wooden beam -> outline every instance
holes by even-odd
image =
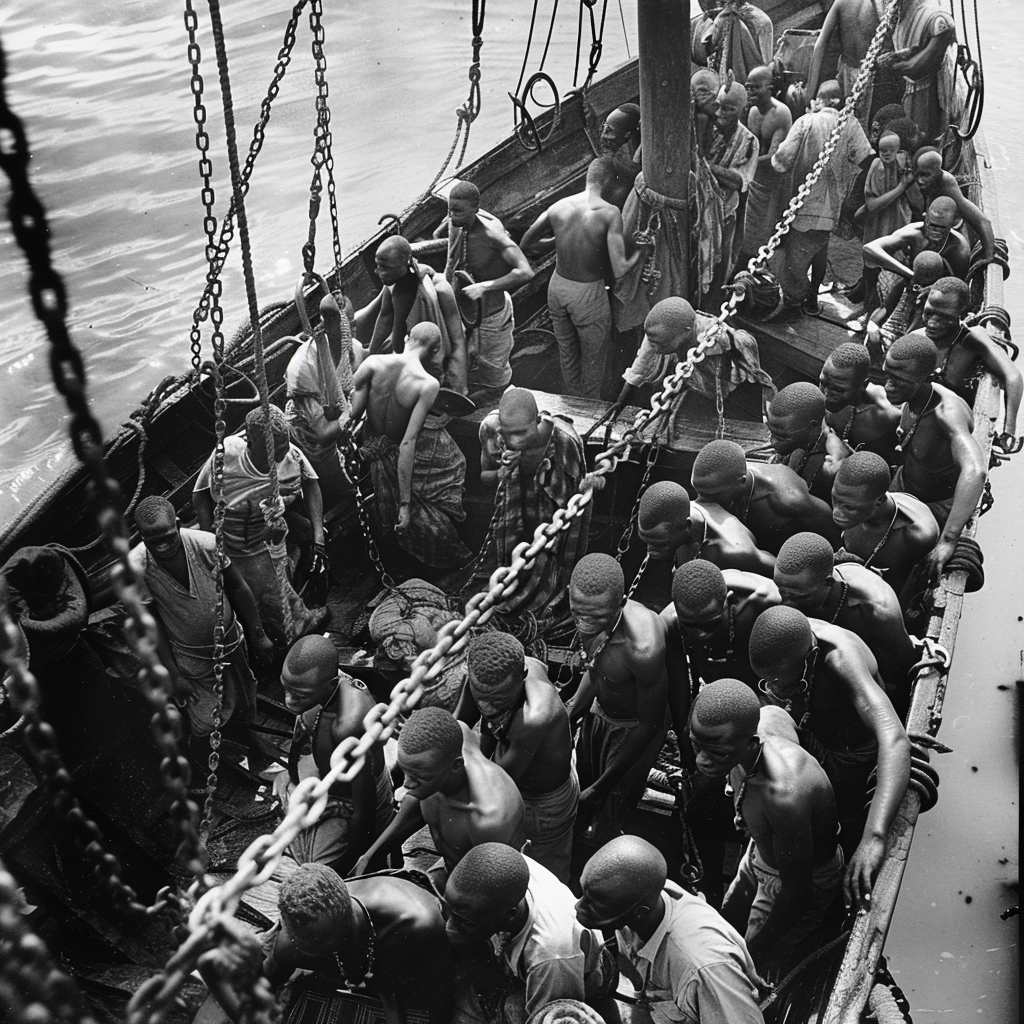
[[[685,199],[687,194],[690,146],[689,96],[690,30],[689,3],[682,0],[639,0],[637,11],[639,42],[640,98],[642,125],[644,180],[649,188],[672,199]]]

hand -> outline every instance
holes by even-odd
[[[325,543],[322,541],[313,543],[313,558],[311,571],[317,571],[322,567],[325,572],[329,569],[329,557],[326,550]]]
[[[607,798],[607,792],[593,784],[580,793],[577,809],[577,820],[587,824],[602,807]]]
[[[273,781],[273,795],[281,804],[284,811],[287,812],[289,804],[290,795],[293,789],[287,770],[276,774]]]
[[[924,565],[928,578],[937,579],[943,572],[947,563],[954,553],[956,548],[957,541],[941,538],[924,560]]]
[[[407,503],[400,504],[398,522],[395,528],[396,533],[403,535],[408,531],[411,521],[411,506]]]
[[[463,286],[462,293],[464,297],[472,301],[482,301],[486,291],[484,285],[479,283]]]
[[[505,448],[501,454],[500,461],[502,466],[511,467],[517,464],[521,458],[521,453],[512,449]]]
[[[261,629],[250,638],[250,645],[254,657],[258,664],[263,665],[267,665],[271,663],[275,654],[275,647],[273,643],[262,629]]]
[[[338,420],[342,413],[341,405],[325,405],[323,408],[323,414],[325,419],[330,422]]]
[[[352,876],[359,876],[367,874],[370,870],[370,863],[371,859],[368,853],[365,854],[357,860],[352,870]]]
[[[994,443],[998,445],[1004,452],[1011,455],[1020,452],[1024,444],[1024,437],[1019,438],[1013,433],[1005,431],[994,438]]]
[[[855,902],[866,908],[870,907],[872,888],[885,854],[885,840],[876,836],[864,836],[850,860],[844,878],[844,895],[848,909]]]

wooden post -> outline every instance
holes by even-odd
[[[639,70],[644,182],[654,191],[671,199],[683,200],[687,197],[691,142],[689,73],[690,69],[690,5],[688,0],[639,0],[637,9],[639,44]],[[689,260],[688,232],[683,231],[685,260]]]

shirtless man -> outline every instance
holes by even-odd
[[[558,348],[565,394],[599,399],[605,381],[612,334],[612,313],[605,281],[611,275],[615,280],[623,276],[641,256],[639,250],[627,261],[620,209],[602,197],[617,178],[613,157],[607,156],[593,160],[588,168],[585,192],[559,200],[537,219],[522,237],[522,246],[527,252],[555,245],[556,265],[548,286],[547,300]]]
[[[501,842],[518,849],[524,844],[524,804],[515,783],[503,769],[485,757],[474,734],[448,712],[436,707],[414,711],[403,727],[398,742],[398,764],[404,773],[406,794],[394,820],[356,864],[355,874],[365,874],[375,858],[398,849],[401,843],[426,824],[444,865],[436,864],[429,874],[440,883],[471,847],[487,842]]]
[[[866,335],[865,343],[871,355],[873,364],[881,365],[883,353],[883,336],[889,342],[924,325],[923,306],[932,285],[947,274],[948,266],[945,260],[936,252],[925,250],[917,254],[912,263],[912,280],[900,279],[890,290],[883,302],[870,316],[864,324]]]
[[[825,417],[826,408],[824,396],[819,389],[809,382],[799,381],[784,387],[768,405],[767,421],[777,463],[791,468],[807,485],[813,496],[830,504],[832,484],[842,460],[850,454],[851,448],[827,423]]]
[[[696,559],[678,568],[673,578],[672,601],[660,614],[666,628],[667,662],[670,680],[669,700],[677,735],[685,736],[692,695],[702,683],[724,678],[739,678],[754,690],[758,681],[750,666],[748,648],[750,631],[761,612],[782,602],[778,589],[770,578],[733,569],[721,570],[707,561]]]
[[[891,475],[885,460],[872,452],[854,452],[842,465],[833,486],[833,518],[842,531],[842,550],[858,558],[865,567],[880,570],[905,609],[911,594],[906,590],[918,563],[932,550],[939,538],[939,528],[928,506],[908,493],[889,493]]]
[[[583,721],[577,748],[577,763],[582,791],[579,802],[578,827],[594,823],[594,841],[599,845],[618,834],[624,820],[642,796],[650,770],[664,741],[667,721],[668,681],[665,663],[665,627],[656,613],[633,601],[626,600],[622,567],[608,554],[591,554],[583,558],[573,571],[569,589],[570,608],[590,665],[575,695],[568,703],[572,730]]]
[[[825,422],[850,449],[872,451],[890,462],[894,458],[900,412],[887,401],[884,388],[868,381],[872,358],[865,346],[854,342],[845,342],[836,347],[825,361],[819,379],[819,387],[825,399]]]
[[[485,486],[497,489],[492,531],[498,565],[509,565],[516,545],[532,538],[538,525],[550,521],[558,509],[564,509],[587,473],[583,442],[568,419],[540,412],[533,394],[528,390],[511,386],[502,396],[497,410],[484,417],[479,429],[481,480]],[[582,517],[573,519],[569,528],[561,533],[553,548],[540,554],[528,575],[520,578],[519,588],[501,604],[501,613],[518,614],[528,611],[538,619],[559,616],[564,609],[567,580],[577,561],[586,549],[590,514],[589,506]]]
[[[333,871],[321,865],[304,864],[283,882],[279,896],[281,920],[265,937],[264,975],[277,990],[299,969],[312,971],[337,989],[363,989],[383,1002],[387,1024],[404,1024],[409,1009],[427,1010],[431,1024],[448,1024],[452,1018],[454,963],[438,899],[427,887],[399,874],[384,874],[344,881]]]
[[[708,684],[695,699],[688,730],[699,773],[710,778],[729,778],[737,818],[752,837],[723,903],[722,916],[744,936],[749,952],[761,974],[782,975],[803,950],[843,885],[844,859],[836,840],[838,820],[832,787],[820,763],[800,746],[796,730],[780,708],[762,708],[756,696],[747,685],[735,679],[724,679]],[[762,716],[775,726],[758,735]]]
[[[783,604],[797,609],[806,615],[820,618],[849,630],[865,641],[878,663],[887,694],[902,716],[909,705],[910,671],[918,656],[906,630],[898,598],[892,587],[880,577],[863,566],[853,563],[834,564],[834,552],[829,542],[816,534],[805,532],[788,539],[780,550],[774,576]]]
[[[700,503],[715,503],[734,515],[754,534],[760,548],[775,554],[786,538],[806,528],[828,537],[838,537],[829,506],[823,501],[811,495],[805,483],[789,466],[747,463],[743,450],[737,443],[723,439],[708,442],[694,460],[691,482]]]
[[[467,350],[461,317],[452,287],[442,274],[415,260],[410,243],[401,235],[393,235],[382,241],[375,254],[375,267],[383,286],[377,297],[356,315],[357,331],[365,337],[367,330],[372,331],[368,341],[369,352],[373,354],[384,352],[403,353],[407,334],[419,322],[435,323],[441,334],[441,359],[444,370],[443,383],[462,394],[467,392]]]
[[[362,683],[340,671],[337,647],[325,636],[315,635],[302,638],[290,649],[283,664],[281,679],[286,707],[296,714],[287,770],[274,777],[274,792],[287,812],[290,793],[300,780],[311,776],[322,778],[329,772],[331,754],[340,742],[350,736],[361,737],[365,715],[376,703]],[[331,787],[327,807],[316,823],[300,832],[287,851],[297,863],[323,863],[344,877],[394,816],[393,788],[381,745],[373,747],[364,766],[352,782],[337,782]]]
[[[780,174],[772,167],[771,159],[792,127],[792,115],[787,105],[772,96],[773,77],[770,68],[759,66],[749,71],[745,83],[749,105],[747,127],[758,140],[759,154],[755,173],[748,187],[741,258],[737,261],[741,268],[746,266],[750,259],[767,240],[781,216],[786,197]]]
[[[875,878],[884,858],[887,836],[908,785],[910,770],[910,741],[880,683],[874,658],[864,642],[848,630],[817,619],[810,620],[796,609],[780,606],[763,611],[750,634],[751,667],[762,677],[760,686],[770,702],[782,707],[796,723],[801,745],[818,759],[832,783],[841,830],[839,840],[849,861],[843,885],[847,902],[869,903]],[[869,775],[877,767],[875,790],[865,816],[864,807]]]
[[[924,568],[929,578],[939,576],[954,552],[961,533],[975,511],[983,491],[987,470],[979,445],[972,435],[973,417],[967,402],[946,388],[931,381],[939,359],[934,343],[924,335],[914,333],[897,340],[886,355],[884,365],[886,395],[891,403],[902,406],[900,431],[903,462],[894,475],[890,490],[908,492],[929,506],[941,530],[939,540],[926,558]]]
[[[939,363],[934,380],[957,394],[973,407],[978,378],[985,371],[991,373],[1003,390],[1005,407],[1003,431],[998,435],[999,443],[1008,449],[1013,446],[1018,411],[1024,389],[1024,379],[1004,348],[995,342],[983,327],[968,327],[963,323],[970,301],[970,289],[964,281],[955,277],[943,277],[931,287],[924,304],[924,328],[910,335],[924,334],[936,346]]]
[[[471,182],[457,181],[449,192],[449,216],[438,232],[447,229],[448,253],[445,275],[450,283],[456,271],[463,270],[472,276],[474,283],[463,288],[462,293],[466,299],[482,302],[482,322],[475,330],[476,344],[469,349],[475,350],[476,364],[469,369],[469,383],[486,389],[503,388],[510,382],[512,374],[509,359],[512,350],[514,325],[511,292],[532,279],[534,273],[522,251],[509,236],[498,219],[480,208],[480,191]]]
[[[465,564],[472,555],[457,535],[455,524],[466,518],[462,503],[466,465],[465,456],[441,424],[427,421],[440,387],[435,371],[441,358],[441,332],[433,322],[414,325],[402,353],[367,356],[353,377],[352,422],[367,414],[361,455],[369,461],[375,499],[371,507],[382,531],[394,530],[399,546],[427,565],[445,566]]]
[[[876,31],[885,8],[884,0],[836,0],[827,13],[813,50],[806,88],[808,96],[815,96],[821,81],[834,76],[839,81],[844,99],[850,95],[861,65]],[[873,96],[873,78],[869,79],[854,112],[866,132],[868,128]],[[838,43],[840,54],[837,73],[833,76],[830,69],[824,66],[829,49],[834,41]]]
[[[637,104],[626,103],[610,112],[603,123],[600,135],[600,146],[603,153],[613,158],[616,175],[604,197],[621,210],[635,182],[637,175],[642,168],[642,156],[640,136],[640,109]]]
[[[963,221],[971,227],[982,244],[982,261],[979,267],[986,266],[993,261],[995,240],[992,222],[977,205],[966,198],[953,174],[943,169],[941,152],[932,147],[927,147],[918,151],[914,156],[917,184],[927,205],[939,196],[945,196],[953,200]]]
[[[753,534],[734,516],[715,504],[700,505],[691,501],[684,487],[672,481],[660,481],[648,486],[641,499],[637,519],[637,530],[641,542],[646,545],[647,565],[642,579],[634,594],[635,599],[657,611],[665,607],[670,598],[672,575],[676,568],[697,558],[706,559],[723,569],[734,568],[770,576],[775,562],[774,556],[757,548]]]
[[[865,265],[895,273],[909,282],[913,280],[911,265],[918,254],[926,250],[938,252],[947,262],[954,276],[965,278],[969,269],[971,248],[965,237],[953,227],[959,217],[956,205],[948,196],[940,195],[929,205],[923,221],[911,223],[895,232],[866,243],[863,247]],[[895,258],[898,253],[905,254],[906,264]]]
[[[572,762],[572,741],[567,712],[541,660],[525,657],[521,642],[506,632],[487,632],[473,638],[468,649],[468,694],[482,716],[480,728],[480,751],[507,772],[520,790],[525,806],[524,824],[531,858],[544,866],[563,883],[568,883],[573,830],[579,793],[578,777]]]

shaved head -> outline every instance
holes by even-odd
[[[747,95],[746,90],[743,85],[735,81],[728,85],[724,85],[720,88],[717,98],[718,102],[722,104],[727,103],[735,105],[741,110],[746,106],[747,100]]]
[[[943,195],[935,198],[928,207],[927,219],[944,227],[951,228],[958,218],[958,212],[956,204],[952,198]]]
[[[867,497],[875,499],[886,493],[891,481],[890,470],[885,460],[875,453],[866,451],[856,451],[842,461],[835,479],[836,483],[846,487],[856,488],[863,491]]]
[[[842,91],[837,80],[826,80],[820,84],[816,98],[829,106],[835,107],[839,105],[842,99]]]
[[[507,632],[491,631],[472,638],[468,650],[469,683],[474,696],[493,702],[496,697],[503,710],[506,705],[511,705],[521,692],[525,668],[525,653],[520,641]]]
[[[382,241],[376,251],[376,257],[382,258],[394,264],[403,264],[412,259],[413,255],[411,244],[403,237],[399,235],[392,235]]]
[[[942,158],[940,153],[934,148],[929,147],[917,152],[914,159],[915,164],[919,170],[938,171],[942,170]]]
[[[140,532],[144,534],[156,528],[172,525],[176,522],[176,512],[171,502],[161,495],[152,495],[142,499],[137,506],[133,515],[134,522]]]
[[[700,86],[712,90],[716,95],[720,88],[721,82],[718,74],[711,70],[706,68],[701,68],[694,73],[691,77],[691,87],[696,87]]]
[[[747,84],[755,84],[759,85],[770,84],[774,78],[771,71],[767,66],[756,66],[747,73],[746,80]]]
[[[535,421],[539,414],[536,400],[532,392],[528,389],[512,386],[503,393],[499,403],[499,418],[502,423],[512,423],[521,424]]]
[[[776,583],[781,575],[801,575],[822,581],[831,575],[834,565],[834,551],[829,541],[819,534],[805,531],[788,538],[780,548],[775,566]]]
[[[644,322],[645,332],[660,328],[678,335],[692,329],[695,323],[696,315],[694,310],[690,303],[682,298],[673,296],[664,299],[655,304],[648,313]]]
[[[641,529],[648,530],[660,524],[682,525],[690,516],[690,499],[685,489],[673,481],[658,481],[647,488],[641,498],[638,514],[638,524]]]
[[[529,867],[525,858],[520,852],[505,844],[489,842],[471,848],[453,870],[446,884],[445,897],[456,904],[460,913],[470,915],[472,919],[481,920],[517,907],[526,895],[530,879]]]
[[[935,369],[938,361],[938,352],[936,346],[925,334],[914,333],[902,337],[896,340],[890,348],[887,354],[887,358],[893,361],[911,365],[920,372],[929,373]]]
[[[945,273],[946,268],[945,261],[939,253],[931,250],[924,250],[915,257],[912,266],[914,283],[923,286],[931,285],[938,281]]]
[[[577,915],[582,925],[596,928],[613,922],[618,918],[643,905],[650,909],[659,898],[667,879],[667,866],[665,858],[657,848],[642,838],[632,835],[622,835],[611,840],[597,851],[584,866],[580,881],[584,896],[577,906]]]
[[[704,559],[694,559],[681,566],[675,571],[672,582],[671,595],[676,610],[681,619],[689,619],[698,615],[706,608],[713,604],[723,608],[727,599],[728,589],[721,569],[716,565]]]
[[[454,199],[479,206],[480,200],[480,192],[477,186],[473,183],[468,181],[458,180],[453,185],[449,193],[449,200]]]
[[[579,561],[573,571],[570,582],[572,587],[586,595],[593,596],[614,594],[621,597],[625,591],[624,577],[622,567],[612,556],[601,553],[593,553],[587,555]]]
[[[970,302],[970,289],[966,282],[960,278],[952,276],[948,276],[938,279],[931,287],[931,294],[935,293],[953,296],[961,313],[965,312]]]
[[[461,756],[463,741],[461,728],[452,714],[444,709],[434,707],[415,710],[402,728],[398,742],[399,750],[406,755],[430,754],[433,762],[439,764],[450,763]]]
[[[757,618],[752,629],[749,644],[750,662],[755,671],[762,675],[772,672],[780,665],[788,663],[796,658],[805,657],[813,644],[814,638],[807,616],[795,609],[782,604],[765,610]]]
[[[780,390],[770,404],[769,414],[778,417],[793,417],[798,419],[819,421],[824,417],[825,409],[824,397],[819,388],[809,382],[801,381],[788,385]]]
[[[866,379],[870,370],[871,361],[870,354],[865,345],[854,342],[843,342],[828,357],[826,361],[836,368],[844,370],[849,369],[855,372],[858,378],[862,381]]]
[[[736,679],[722,679],[710,683],[703,687],[693,703],[692,716],[694,723],[709,729],[724,725],[731,726],[748,736],[754,735],[758,728],[760,713],[760,701],[748,685]]]

